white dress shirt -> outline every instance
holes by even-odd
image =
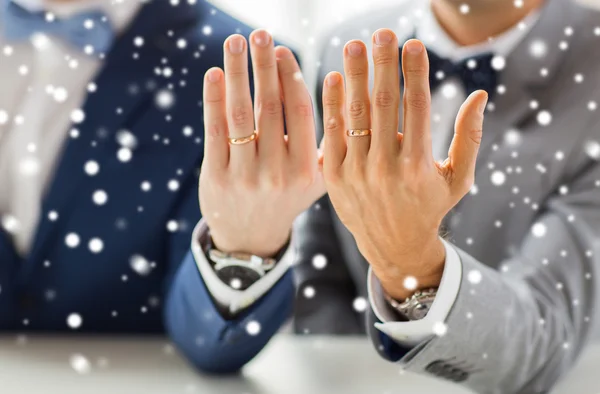
[[[31,42],[8,42],[0,35],[0,140],[0,212],[1,224],[12,237],[15,248],[20,255],[25,256],[30,249],[40,215],[49,214],[40,212],[43,195],[50,183],[73,118],[77,116],[87,94],[93,94],[94,87],[89,85],[103,63],[99,57],[88,55],[57,38],[37,34],[32,37]],[[117,34],[125,28],[135,15],[140,5],[139,0],[92,0],[59,3],[40,0],[13,0],[30,11],[46,11],[54,14],[56,18],[66,18],[80,12],[99,10],[105,13]]]
[[[446,260],[442,278],[435,301],[426,317],[418,321],[398,322],[384,298],[381,285],[370,269],[368,276],[368,285],[369,299],[375,314],[382,323],[376,323],[377,328],[405,346],[413,346],[444,329],[444,323],[458,295],[462,276],[462,266],[459,256],[450,243],[443,240],[446,252]],[[443,29],[429,7],[425,7],[425,11],[420,17],[416,26],[416,37],[423,41],[429,49],[441,56],[457,62],[484,53],[492,53],[500,57],[506,57],[517,46],[537,20],[538,14],[534,12],[512,29],[482,44],[466,47],[462,47],[452,40]],[[192,249],[197,263],[208,289],[218,303],[234,312],[248,306],[267,292],[285,273],[294,262],[294,256],[289,250],[274,269],[245,291],[235,290],[218,279],[202,251],[199,243],[194,241]],[[432,96],[432,147],[435,160],[443,161],[447,157],[448,148],[453,134],[456,115],[466,96],[463,86],[455,79],[447,79]],[[198,240],[206,234],[207,228],[202,220],[194,231],[193,239]]]

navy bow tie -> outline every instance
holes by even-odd
[[[46,12],[31,12],[10,0],[0,0],[3,8],[0,12],[0,28],[6,39],[16,41],[29,39],[34,33],[41,33],[60,38],[88,54],[100,54],[105,53],[110,49],[114,36],[113,30],[105,15],[99,11],[84,12],[67,19],[61,19],[54,17],[50,18]]]
[[[448,59],[440,57],[434,52],[427,49],[430,65],[430,72],[429,77],[431,92],[435,91],[444,81],[450,78],[455,77],[459,79],[464,87],[467,94],[468,95],[477,90],[485,90],[491,99],[495,93],[498,82],[498,72],[492,65],[493,53],[486,53],[469,58],[457,63],[452,62]]]

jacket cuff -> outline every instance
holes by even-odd
[[[397,312],[385,301],[384,291],[379,280],[374,274],[371,268],[369,268],[368,281],[368,291],[370,303],[374,313],[381,323],[375,323],[376,328],[387,335],[402,346],[414,346],[436,334],[440,334],[445,328],[445,322],[458,296],[462,278],[462,265],[458,254],[451,244],[442,239],[446,252],[446,257],[444,269],[440,285],[435,299],[426,317],[420,320],[410,321],[398,321]]]
[[[191,249],[197,266],[208,290],[215,301],[220,307],[228,309],[229,313],[234,314],[250,306],[270,290],[283,276],[295,260],[295,250],[292,240],[281,258],[272,270],[271,270],[262,278],[245,290],[237,290],[230,287],[219,278],[207,258],[204,251],[204,247],[208,242],[208,226],[203,218],[196,226],[192,234]]]

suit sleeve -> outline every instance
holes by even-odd
[[[587,340],[596,318],[598,268],[600,264],[600,191],[597,181],[600,177],[600,165],[593,163],[580,173],[569,186],[569,195],[551,195],[520,245],[518,253],[495,270],[454,246],[462,265],[463,274],[457,298],[446,321],[440,323],[444,328],[438,334],[409,350],[401,348],[395,338],[394,323],[370,325],[370,334],[377,348],[385,358],[399,362],[409,371],[432,375],[463,384],[477,392],[523,393],[546,392],[571,367]],[[371,315],[372,322],[377,320]]]
[[[208,373],[232,373],[237,371],[257,354],[267,343],[292,312],[294,289],[291,275],[289,271],[262,297],[251,307],[229,320],[222,316],[205,285],[190,247],[192,238],[192,225],[188,231],[181,231],[172,236],[169,243],[169,257],[171,272],[166,281],[166,299],[164,309],[164,323],[169,336],[179,350],[197,368]],[[194,179],[178,208],[174,218],[187,223],[196,223],[200,218],[197,194],[197,183]]]

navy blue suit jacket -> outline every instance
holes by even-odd
[[[154,0],[143,7],[126,32],[116,41],[95,81],[97,90],[87,96],[83,109],[86,115],[84,122],[73,126],[76,138],[68,137],[53,178],[43,200],[42,213],[31,251],[24,259],[17,256],[7,233],[0,231],[0,329],[4,331],[71,331],[66,318],[73,313],[81,314],[84,323],[76,332],[93,333],[160,333],[165,331],[196,366],[207,371],[233,371],[255,355],[290,313],[292,290],[289,275],[272,290],[280,296],[263,298],[253,313],[244,314],[229,322],[219,315],[202,281],[190,251],[191,233],[200,216],[197,188],[198,172],[203,155],[202,82],[205,71],[213,66],[222,66],[224,40],[232,33],[250,34],[250,29],[201,0],[195,6],[185,2],[173,7],[168,0]],[[120,147],[115,137],[120,130],[127,130],[136,136],[137,143],[130,161],[122,163],[117,156]],[[131,268],[131,257],[143,256],[153,267],[147,275],[141,275]],[[170,108],[160,108],[155,99],[164,91],[171,91],[175,100]],[[253,320],[261,322],[261,332],[249,340],[244,323]],[[100,170],[96,176],[87,175],[83,168],[90,159],[99,162]],[[109,197],[105,205],[96,205],[91,198],[96,190],[104,190]],[[75,249],[66,245],[65,236],[75,232],[82,242]],[[89,251],[88,242],[99,237],[105,245],[100,253]],[[166,67],[174,71],[169,78],[154,71]],[[172,220],[178,223],[177,231],[168,231],[167,223]],[[145,44],[140,48],[134,45],[135,37],[144,37]],[[174,192],[166,185],[175,179],[179,186]],[[151,191],[141,190],[143,181],[151,182]],[[58,212],[58,219],[53,221],[47,216],[50,211]],[[178,48],[177,40],[186,39],[187,47]],[[191,136],[183,134],[186,127],[194,129]],[[268,322],[260,316],[270,316]]]

